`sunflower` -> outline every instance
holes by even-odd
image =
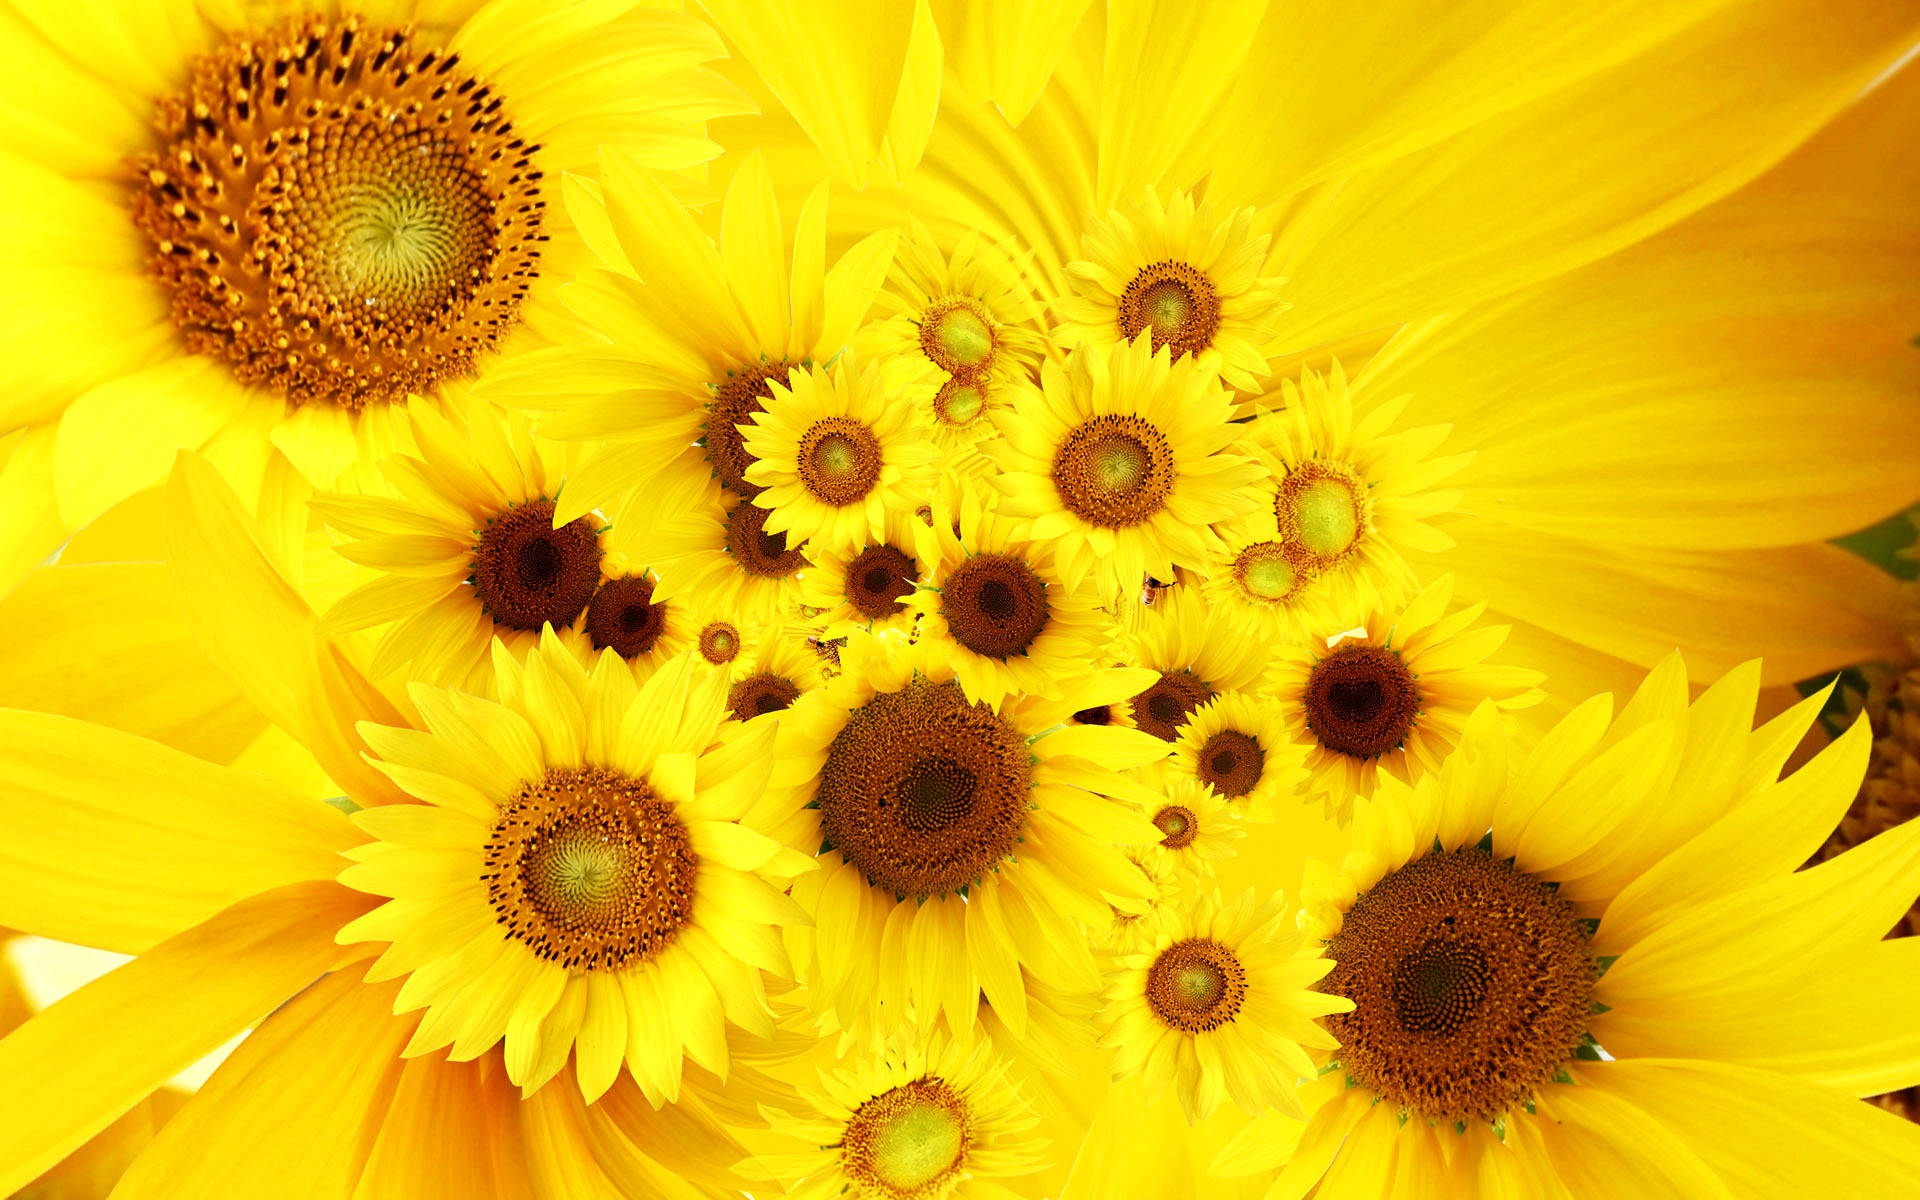
[[[1349,630],[1283,647],[1276,662],[1274,695],[1294,743],[1306,747],[1307,797],[1322,797],[1329,813],[1345,823],[1355,797],[1368,795],[1383,774],[1407,782],[1435,769],[1459,740],[1461,729],[1482,700],[1492,700],[1501,711],[1523,708],[1542,700],[1539,671],[1485,662],[1506,640],[1505,626],[1474,627],[1486,607],[1482,603],[1452,612],[1453,577],[1445,576],[1426,587],[1401,610],[1375,610]]]
[[[1208,786],[1186,776],[1173,773],[1163,763],[1146,769],[1143,783],[1162,794],[1159,801],[1144,813],[1161,834],[1158,840],[1137,850],[1150,862],[1160,864],[1182,879],[1204,880],[1210,876],[1214,860],[1235,854],[1235,843],[1246,834],[1225,802]]]
[[[756,632],[738,643],[738,649],[727,661],[727,674],[730,681],[726,697],[727,708],[735,719],[743,721],[784,712],[803,695],[822,686],[825,680],[821,657],[802,628],[779,623],[763,625]]]
[[[773,383],[764,408],[738,427],[749,459],[744,479],[754,488],[752,502],[770,511],[763,527],[797,542],[808,541],[827,551],[850,551],[883,534],[887,513],[910,508],[926,495],[933,471],[933,451],[922,420],[888,394],[876,364],[855,368],[840,360],[829,370],[792,371],[784,383]]]
[[[1327,610],[1351,610],[1377,597],[1386,604],[1401,601],[1417,584],[1406,556],[1449,550],[1454,541],[1429,521],[1459,509],[1460,491],[1441,485],[1470,459],[1470,455],[1434,456],[1447,435],[1446,427],[1428,426],[1390,432],[1409,402],[1406,397],[1380,402],[1356,419],[1345,373],[1337,361],[1327,375],[1305,371],[1298,384],[1288,379],[1268,399],[1281,407],[1252,421],[1249,437],[1274,476],[1269,505],[1252,528],[1234,530],[1241,537],[1258,536],[1221,554],[1208,564],[1214,578],[1245,565],[1250,583],[1240,584],[1229,612],[1247,608],[1254,598],[1284,600],[1299,584],[1317,582]]]
[[[344,795],[329,804],[266,776],[216,765],[133,735],[59,716],[0,711],[0,814],[15,831],[0,862],[0,892],[10,926],[134,956],[0,1040],[0,1190],[11,1194],[153,1092],[157,1085],[251,1026],[252,1031],[125,1173],[121,1194],[280,1195],[298,1163],[298,1186],[324,1195],[450,1195],[485,1187],[518,1195],[656,1193],[745,1185],[729,1168],[746,1153],[730,1129],[756,1120],[756,1105],[792,1105],[792,1092],[762,1070],[793,1050],[762,1007],[758,970],[723,947],[738,938],[755,962],[780,963],[776,921],[796,916],[770,879],[807,864],[734,818],[763,797],[770,733],[722,722],[721,684],[691,686],[687,667],[667,668],[643,686],[610,654],[591,676],[565,648],[549,644],[502,668],[503,704],[423,687],[421,728],[359,673],[267,557],[233,493],[204,461],[183,456],[168,486],[170,572],[188,610],[215,614],[203,627],[208,655],[275,713]],[[485,843],[525,834],[531,804],[587,777],[624,781],[634,820],[652,820],[668,840],[637,849],[685,883],[674,828],[707,841],[691,874],[721,886],[657,909],[607,908],[598,866],[635,867],[637,846],[564,838],[533,847],[524,873],[480,874]],[[516,981],[491,972],[436,1009],[459,1014],[461,1059],[473,1036],[496,1043],[467,1062],[407,1051],[434,1017],[401,999],[445,985],[448,973],[474,965],[490,938],[505,965],[518,954],[539,968]],[[694,917],[642,967],[574,974],[530,953],[528,938],[581,951],[599,916],[612,944],[677,912]],[[380,909],[405,948],[428,959],[406,981],[363,978],[391,946],[342,934],[381,903],[340,876],[419,897]],[[496,920],[495,895],[537,917],[562,910],[585,923],[468,926]],[[532,772],[511,814],[495,801],[515,768]],[[659,1108],[638,1081],[650,1077],[669,1094],[677,1077],[679,1101]],[[614,777],[621,755],[653,762],[646,777]],[[514,1085],[546,1071],[559,1054],[558,1075],[528,1095]],[[363,732],[392,755],[370,766]],[[578,814],[587,823],[618,818],[605,806]],[[464,956],[445,940],[474,932]],[[481,1150],[449,1158],[449,1141]]]
[[[1173,1088],[1190,1121],[1206,1118],[1227,1098],[1251,1115],[1275,1108],[1301,1115],[1295,1082],[1317,1070],[1305,1047],[1329,1049],[1335,1042],[1313,1019],[1351,1007],[1343,998],[1314,991],[1312,986],[1333,968],[1293,925],[1292,914],[1277,894],[1258,904],[1251,890],[1227,904],[1216,895],[1203,896],[1144,952],[1121,957],[1106,978],[1102,1044],[1114,1050],[1112,1073],[1117,1080],[1142,1075],[1151,1096]]]
[[[993,415],[1002,437],[985,451],[999,465],[1000,511],[1017,520],[1023,536],[1052,541],[1063,579],[1074,589],[1091,577],[1102,596],[1136,591],[1144,576],[1171,579],[1175,562],[1198,564],[1219,541],[1211,526],[1254,511],[1263,468],[1233,448],[1241,433],[1229,420],[1228,392],[1190,359],[1171,361],[1167,352],[1154,353],[1144,340],[1075,351],[1064,369],[1050,361],[1042,366],[1040,387],[1022,389],[1010,410]]]
[[[689,173],[718,150],[703,137],[707,120],[742,111],[747,98],[699,64],[725,56],[720,38],[701,20],[665,10],[569,4],[563,16],[522,0],[384,3],[362,17],[313,0],[175,5],[162,14],[143,0],[113,0],[100,9],[5,17],[4,38],[34,73],[12,96],[24,131],[6,139],[5,221],[26,248],[5,266],[7,294],[33,297],[31,316],[11,325],[9,390],[28,400],[0,425],[33,427],[58,442],[44,496],[58,538],[163,477],[178,449],[205,446],[242,478],[255,477],[277,449],[319,487],[391,444],[392,405],[489,371],[501,350],[539,341],[516,333],[552,314],[555,289],[585,255],[584,243],[557,203],[563,173],[592,167],[601,141],[613,134],[648,168]]]
[[[728,495],[711,479],[685,478],[662,494],[649,496],[650,511],[639,517],[631,537],[646,549],[662,575],[681,582],[676,591],[692,609],[734,629],[736,647],[763,622],[786,619],[797,612],[808,567],[804,543],[791,543],[786,534],[765,528],[770,513],[749,500]],[[703,647],[702,656],[714,661],[708,649],[724,649],[725,639],[713,647]]]
[[[1309,776],[1304,766],[1304,751],[1294,739],[1280,710],[1270,701],[1253,692],[1226,691],[1193,708],[1180,728],[1167,769],[1177,776],[1197,781],[1225,800],[1235,813],[1271,819],[1280,800],[1291,796]]]
[[[923,576],[914,530],[923,523],[912,512],[886,511],[882,531],[857,547],[843,552],[824,551],[810,544],[804,550],[810,568],[804,573],[799,603],[814,613],[810,623],[826,638],[841,637],[855,630],[910,630],[917,614],[906,602]]]
[[[874,300],[891,260],[896,234],[890,229],[870,234],[826,270],[826,188],[823,183],[808,196],[789,241],[771,179],[759,154],[749,155],[735,172],[725,196],[717,245],[663,182],[618,152],[608,151],[601,164],[601,195],[582,189],[568,193],[578,221],[607,233],[597,244],[601,265],[582,274],[569,295],[588,331],[575,340],[530,355],[489,378],[481,392],[499,403],[541,411],[545,436],[598,443],[579,472],[589,490],[629,491],[656,483],[672,491],[690,482],[714,477],[733,496],[752,496],[760,489],[745,476],[755,460],[743,436],[777,384],[785,384],[838,358]],[[563,503],[561,518],[579,515]]]
[[[977,489],[967,490],[956,513],[936,506],[934,521],[914,528],[927,582],[905,601],[921,617],[920,637],[946,640],[960,684],[969,699],[997,705],[1014,692],[1057,698],[1109,657],[1112,621],[1085,590],[1076,593],[1062,582],[1049,547],[1016,535],[1014,523],[987,507]]]
[[[407,667],[411,678],[485,690],[492,677],[491,645],[497,639],[519,656],[550,626],[584,656],[611,647],[645,672],[683,646],[686,614],[657,577],[628,553],[642,549],[630,538],[613,538],[606,514],[622,512],[613,502],[562,525],[555,522],[555,504],[567,476],[568,448],[530,436],[524,421],[479,403],[448,409],[461,426],[423,401],[410,406],[408,427],[419,452],[381,460],[388,493],[341,493],[316,498],[311,508],[345,539],[336,547],[343,557],[378,574],[340,598],[327,612],[322,628],[341,632],[383,625],[370,667],[377,678]]]
[[[1129,700],[1128,715],[1137,727],[1167,742],[1175,742],[1195,711],[1223,691],[1263,691],[1271,664],[1271,648],[1231,634],[1187,585],[1176,585],[1163,590],[1156,602],[1144,609],[1125,656],[1131,665],[1158,672],[1158,679]]]
[[[1007,406],[1015,390],[1033,377],[1046,350],[1041,313],[1033,296],[1024,254],[1008,241],[996,242],[971,231],[960,236],[950,256],[943,253],[923,223],[914,218],[899,245],[887,289],[879,296],[878,309],[891,315],[868,326],[853,342],[856,353],[876,357],[889,368],[889,395],[923,414],[941,452],[974,463],[983,461],[963,453],[994,433],[991,413]]]
[[[996,706],[966,700],[948,643],[854,634],[841,654],[842,674],[798,702],[781,721],[775,781],[802,817],[784,840],[821,849],[821,871],[796,883],[794,896],[817,920],[807,973],[812,1005],[847,1026],[874,1019],[897,1026],[911,1014],[926,1028],[942,1013],[953,1030],[969,1030],[981,992],[1004,1016],[1019,1012],[1017,964],[1049,984],[1091,987],[1097,970],[1080,928],[1107,920],[1107,894],[1126,898],[1145,888],[1119,848],[1154,841],[1159,831],[1124,803],[1145,804],[1153,795],[1117,772],[1162,754],[1159,744],[1131,730],[1055,726],[1073,702],[1008,698]],[[1085,685],[1091,693],[1105,682],[1096,674]]]
[[[861,1052],[846,1068],[821,1073],[818,1085],[800,1088],[808,1109],[780,1116],[777,1123],[783,1136],[806,1143],[809,1150],[760,1154],[751,1166],[754,1174],[786,1184],[785,1195],[801,1200],[1011,1200],[1019,1194],[994,1180],[1031,1174],[1044,1166],[1044,1142],[1027,1136],[1040,1120],[989,1041],[969,1045],[935,1037],[923,1046],[907,1044]]]
[[[1606,694],[1582,704],[1528,753],[1512,743],[1492,705],[1481,708],[1447,765],[1410,789],[1394,783],[1355,817],[1355,850],[1308,891],[1309,922],[1336,966],[1319,987],[1355,1007],[1326,1021],[1341,1045],[1312,1091],[1315,1110],[1269,1197],[1476,1195],[1498,1187],[1517,1195],[1674,1194],[1894,1196],[1920,1187],[1920,1128],[1850,1098],[1920,1081],[1909,1058],[1884,1049],[1907,1038],[1916,963],[1907,939],[1881,940],[1911,900],[1920,860],[1920,823],[1909,822],[1812,869],[1799,870],[1849,805],[1871,749],[1864,722],[1784,780],[1780,769],[1825,699],[1819,695],[1755,732],[1751,727],[1761,674],[1757,662],[1734,671],[1689,705],[1685,669],[1675,655],[1655,670],[1616,718]],[[1255,1122],[1235,1152],[1253,1153],[1272,1131]]]
[[[1146,188],[1140,198],[1114,210],[1085,233],[1081,259],[1066,266],[1078,294],[1058,301],[1061,322],[1056,336],[1067,347],[1131,342],[1145,332],[1155,350],[1167,348],[1175,359],[1191,356],[1237,390],[1254,391],[1269,369],[1264,348],[1272,338],[1274,318],[1287,307],[1278,297],[1282,279],[1262,275],[1272,238],[1254,231],[1254,209],[1243,206],[1220,218],[1209,203],[1196,204],[1190,192]]]

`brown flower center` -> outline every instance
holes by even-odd
[[[1264,770],[1265,752],[1256,739],[1237,730],[1221,730],[1210,737],[1201,747],[1196,757],[1197,777],[1208,784],[1221,796],[1230,799],[1245,796],[1257,786]]]
[[[722,621],[713,621],[702,627],[698,639],[698,651],[703,659],[712,665],[723,665],[732,661],[740,653],[740,636],[736,627],[730,623]]]
[[[754,415],[763,411],[763,402],[772,396],[769,383],[786,384],[792,371],[806,368],[806,364],[783,361],[754,364],[731,372],[714,387],[714,394],[708,406],[708,415],[703,443],[710,463],[723,488],[743,497],[752,497],[764,489],[746,482],[743,474],[755,460],[747,451],[739,426],[751,424]]]
[[[1197,818],[1190,808],[1179,805],[1167,805],[1156,811],[1151,821],[1163,834],[1160,844],[1169,849],[1180,849],[1193,844],[1200,832]]]
[[[729,708],[737,719],[744,721],[761,715],[786,709],[801,695],[801,688],[789,679],[772,673],[761,673],[739,680],[730,689],[727,702]]]
[[[1161,511],[1172,491],[1176,472],[1171,446],[1162,431],[1140,416],[1103,414],[1089,418],[1069,433],[1053,459],[1052,478],[1063,507],[1090,524],[1111,528],[1123,528],[1142,523]]]
[[[1216,695],[1206,683],[1187,670],[1162,671],[1159,680],[1131,700],[1131,711],[1137,728],[1168,741],[1174,741],[1193,711]]]
[[[802,435],[799,441],[796,461],[800,481],[813,496],[828,506],[839,507],[857,503],[865,499],[879,481],[883,464],[881,446],[871,429],[859,420],[844,416],[829,416],[813,423]]]
[[[645,782],[601,767],[550,770],[542,781],[526,783],[499,811],[485,847],[483,880],[499,924],[541,958],[575,971],[617,970],[647,961],[665,949],[691,920],[698,863],[686,829],[669,804],[657,798]]]
[[[1340,1062],[1353,1081],[1435,1123],[1493,1119],[1529,1098],[1564,1068],[1585,1040],[1598,970],[1587,930],[1555,888],[1476,847],[1428,854],[1390,873],[1359,896],[1326,951],[1337,964],[1319,989],[1354,1001],[1355,1010],[1327,1018],[1328,1027],[1341,1041]]]
[[[557,629],[570,626],[588,604],[600,582],[601,546],[592,517],[581,517],[557,529],[553,528],[554,502],[542,499],[516,505],[492,518],[480,532],[474,546],[469,579],[482,606],[496,625],[533,632],[550,623]]]
[[[641,575],[609,580],[595,593],[587,608],[586,629],[592,646],[597,650],[612,648],[624,658],[631,660],[651,651],[665,631],[668,609],[667,603],[651,601],[656,585],[652,576]]]
[[[1206,275],[1186,263],[1163,261],[1140,270],[1125,288],[1118,302],[1118,324],[1122,337],[1129,342],[1144,330],[1151,329],[1151,348],[1156,351],[1170,346],[1173,359],[1203,350],[1211,345],[1219,324],[1220,304],[1216,290]]]
[[[1325,748],[1351,757],[1374,758],[1399,748],[1411,731],[1420,710],[1421,696],[1410,671],[1398,654],[1386,648],[1363,643],[1351,643],[1336,649],[1312,667],[1304,693],[1307,726]]]
[[[1155,1016],[1172,1029],[1191,1034],[1209,1032],[1233,1021],[1245,999],[1247,987],[1245,969],[1230,948],[1210,938],[1193,938],[1177,942],[1160,952],[1150,968],[1146,983],[1146,999]]]
[[[1001,660],[1026,653],[1045,628],[1050,614],[1045,584],[1026,562],[1012,555],[992,553],[971,556],[954,569],[943,580],[940,595],[941,612],[955,641],[977,654]]]
[[[416,44],[409,30],[314,16],[234,35],[190,64],[186,91],[161,101],[155,114],[162,148],[138,157],[132,219],[155,247],[150,267],[168,292],[173,318],[189,351],[226,361],[243,383],[267,387],[296,403],[327,403],[351,410],[431,391],[443,380],[467,376],[514,324],[527,289],[538,276],[544,206],[534,148],[515,135],[501,97],[459,66],[459,55]]]
[[[918,677],[896,692],[881,693],[851,715],[829,748],[816,796],[824,839],[876,887],[903,896],[929,897],[962,889],[1007,856],[1025,828],[1031,784],[1031,757],[1023,735],[986,705],[967,703],[957,683],[930,683]]]
[[[784,532],[767,532],[764,527],[770,512],[749,501],[737,502],[728,512],[726,520],[726,548],[743,570],[752,575],[767,578],[785,578],[804,568],[805,560],[799,547],[789,547]]]
[[[844,593],[852,608],[870,620],[880,620],[897,615],[906,609],[901,599],[914,591],[919,568],[915,559],[891,545],[885,543],[867,547],[849,561],[846,567]]]

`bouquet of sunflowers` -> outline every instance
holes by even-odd
[[[1920,9],[1902,0],[1643,0],[1353,5],[1314,0],[0,0],[0,631],[0,1194],[55,1198],[1109,1200],[1920,1197],[1920,940],[1920,686],[1907,509],[1920,490]]]

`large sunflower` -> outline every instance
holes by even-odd
[[[1064,581],[1074,589],[1090,578],[1104,597],[1137,591],[1145,576],[1172,579],[1175,563],[1198,565],[1219,542],[1211,526],[1253,511],[1259,502],[1255,486],[1266,474],[1260,465],[1232,448],[1241,434],[1229,421],[1228,394],[1211,374],[1186,358],[1171,362],[1167,351],[1153,352],[1143,336],[1133,342],[1077,351],[1063,368],[1050,362],[1042,366],[1040,387],[1025,389],[1011,409],[994,415],[1003,438],[985,449],[1000,467],[1001,512],[1017,520],[1024,536],[1051,541]]]
[[[967,701],[946,642],[855,634],[841,655],[842,674],[796,704],[781,724],[776,781],[802,810],[787,841],[820,849],[822,870],[796,883],[794,896],[816,919],[806,977],[815,1009],[835,1014],[841,1025],[897,1025],[911,1016],[927,1027],[941,1014],[960,1037],[971,1028],[981,993],[1017,1030],[1023,1003],[1018,965],[1049,983],[1091,988],[1097,974],[1081,928],[1107,920],[1107,895],[1144,893],[1145,882],[1119,849],[1156,840],[1160,832],[1122,801],[1150,802],[1153,795],[1117,771],[1163,754],[1158,743],[1132,730],[1055,726],[1076,700],[1049,702],[1014,696],[992,705]],[[1084,686],[1094,699],[1101,685],[1135,686],[1094,676]]]
[[[1356,1007],[1326,1022],[1342,1044],[1312,1091],[1313,1114],[1269,1197],[1477,1196],[1501,1188],[1530,1197],[1614,1194],[1895,1196],[1920,1188],[1920,1128],[1852,1098],[1920,1080],[1910,1055],[1889,1048],[1910,1042],[1910,997],[1920,975],[1911,939],[1881,940],[1911,901],[1920,872],[1920,823],[1908,823],[1816,867],[1799,871],[1850,803],[1872,740],[1863,723],[1786,779],[1779,771],[1820,704],[1817,697],[1753,732],[1759,665],[1740,667],[1689,705],[1685,671],[1676,656],[1660,665],[1614,720],[1606,695],[1582,704],[1529,753],[1512,744],[1492,706],[1482,709],[1447,766],[1410,790],[1394,784],[1357,816],[1353,854],[1309,889],[1309,915],[1336,966],[1319,987]],[[1248,1127],[1242,1152],[1275,1135],[1272,1118]]]
[[[698,64],[723,56],[720,38],[699,19],[657,9],[494,0],[364,5],[361,15],[306,0],[237,5],[118,0],[96,10],[7,13],[0,28],[18,67],[0,208],[23,248],[3,266],[6,293],[33,300],[6,323],[9,404],[0,428],[29,427],[51,453],[32,462],[53,541],[162,477],[178,448],[205,446],[244,479],[278,450],[321,487],[366,453],[386,445],[391,404],[486,371],[500,348],[539,341],[515,332],[550,312],[555,282],[575,270],[585,246],[558,204],[562,174],[592,167],[601,141],[613,138],[651,168],[686,172],[718,152],[703,136],[707,119],[741,111],[746,98]]]
[[[255,1029],[165,1127],[120,1183],[122,1196],[284,1194],[293,1163],[301,1187],[322,1195],[441,1195],[484,1187],[519,1195],[742,1186],[729,1169],[745,1152],[727,1128],[793,1096],[760,1069],[784,1051],[770,1023],[755,963],[782,963],[776,923],[799,916],[772,881],[807,863],[754,830],[763,809],[769,729],[721,724],[723,680],[690,688],[684,659],[642,688],[612,655],[590,675],[564,646],[537,647],[525,668],[503,661],[504,702],[420,688],[421,727],[356,672],[260,550],[233,495],[206,464],[184,459],[168,487],[173,580],[192,604],[220,612],[206,627],[210,655],[299,738],[346,794],[330,806],[267,777],[219,766],[125,733],[43,713],[0,712],[0,805],[14,833],[0,862],[0,919],[12,927],[136,956],[0,1039],[0,1190],[13,1191],[240,1030]],[[628,904],[640,872],[659,906]],[[421,1050],[452,1035],[454,1060]],[[385,905],[346,883],[404,896]],[[370,922],[396,941],[361,943]],[[485,1153],[448,1156],[449,1138]],[[371,767],[363,732],[384,752]]]

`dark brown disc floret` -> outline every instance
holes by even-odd
[[[734,716],[743,721],[765,714],[785,710],[801,695],[801,689],[798,684],[781,675],[763,672],[739,680],[730,687],[727,704]]]
[[[624,658],[633,659],[652,651],[666,629],[668,603],[654,601],[655,580],[647,574],[609,580],[601,585],[587,607],[586,628],[591,643],[596,650],[612,648]]]
[[[764,411],[763,402],[772,396],[771,383],[786,384],[792,371],[804,368],[806,364],[781,361],[752,364],[728,373],[723,380],[714,386],[702,443],[710,463],[723,488],[737,495],[750,498],[764,489],[744,480],[745,471],[756,459],[747,451],[739,426],[752,424],[754,415]]]
[[[1160,844],[1167,849],[1181,849],[1191,845],[1197,840],[1200,832],[1197,816],[1192,810],[1183,805],[1169,804],[1157,809],[1150,820],[1162,833]]]
[[[1326,949],[1337,965],[1318,988],[1354,1001],[1354,1011],[1327,1017],[1328,1029],[1340,1040],[1340,1064],[1354,1081],[1401,1107],[1436,1123],[1494,1119],[1525,1101],[1564,1070],[1586,1040],[1599,969],[1587,928],[1554,887],[1477,847],[1428,854],[1399,868],[1360,894]]]
[[[1185,262],[1162,261],[1143,268],[1131,279],[1119,298],[1117,316],[1120,333],[1129,342],[1144,330],[1151,329],[1151,346],[1154,351],[1170,346],[1173,359],[1200,352],[1211,345],[1218,328],[1221,314],[1219,296],[1209,277]]]
[[[831,507],[842,507],[863,501],[878,483],[884,463],[881,445],[872,430],[864,423],[849,416],[828,416],[814,422],[799,438],[795,463],[801,483],[818,502]]]
[[[1131,700],[1131,713],[1138,728],[1170,742],[1175,740],[1193,711],[1214,697],[1214,690],[1191,672],[1191,670],[1162,671],[1159,680]]]
[[[712,665],[723,665],[732,661],[738,656],[741,648],[741,639],[738,629],[731,622],[713,621],[702,627],[697,640],[697,649],[703,659]]]
[[[602,550],[594,519],[584,516],[554,529],[555,504],[545,499],[515,505],[488,521],[474,543],[469,580],[484,609],[498,626],[535,632],[547,623],[563,629],[577,619],[593,597],[601,579]]]
[[[726,549],[747,574],[767,578],[787,578],[805,567],[805,558],[797,546],[789,547],[785,532],[769,532],[764,527],[770,512],[751,502],[742,500],[728,510],[726,518]]]
[[[1159,953],[1148,971],[1145,994],[1151,1012],[1167,1026],[1185,1033],[1196,1034],[1212,1031],[1234,1020],[1246,998],[1247,984],[1245,968],[1230,948],[1211,938],[1200,937],[1176,942]]]
[[[844,594],[851,607],[869,620],[882,620],[906,611],[901,599],[914,591],[919,570],[916,559],[889,544],[883,543],[866,547],[848,561],[845,570]]]
[[[698,864],[686,826],[645,782],[605,768],[551,769],[542,781],[526,783],[499,811],[485,846],[483,878],[498,924],[542,959],[575,971],[615,971],[640,964],[662,952],[692,920]]]
[[[1254,737],[1236,730],[1220,730],[1209,737],[1196,754],[1196,774],[1201,781],[1208,784],[1221,796],[1230,799],[1241,797],[1253,791],[1262,777],[1265,763],[1265,751]]]
[[[968,702],[956,682],[933,683],[917,677],[897,692],[882,692],[853,712],[830,746],[816,796],[824,839],[877,888],[902,896],[929,897],[956,891],[975,881],[1009,855],[1025,829],[1030,803],[1032,759],[1023,734],[987,706]]]
[[[186,89],[157,105],[158,149],[137,157],[132,219],[154,248],[151,263],[188,350],[227,362],[240,382],[269,388],[296,404],[321,403],[352,410],[432,391],[444,380],[468,376],[515,324],[528,288],[539,276],[545,205],[535,147],[516,135],[506,99],[462,67],[459,56],[402,28],[315,15],[233,35],[189,64]]]
[[[1354,758],[1375,758],[1402,746],[1420,712],[1421,696],[1410,669],[1397,653],[1385,647],[1363,643],[1350,643],[1334,650],[1311,668],[1304,692],[1305,724],[1325,748]]]
[[[1046,627],[1050,612],[1046,584],[1025,560],[1010,554],[986,553],[971,556],[948,573],[941,585],[940,610],[956,643],[977,654],[1001,660],[1027,653]]]

